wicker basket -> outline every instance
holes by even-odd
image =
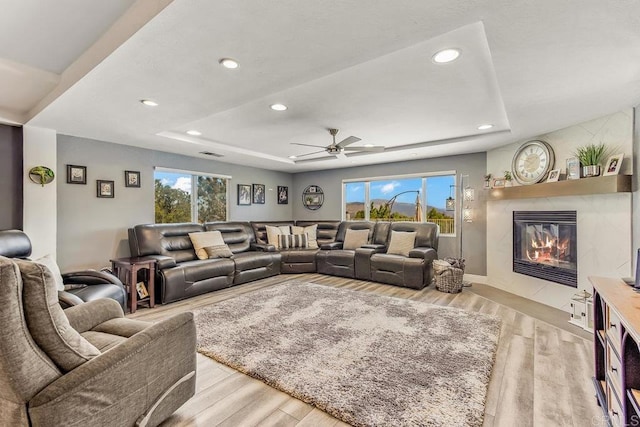
[[[452,293],[457,293],[462,291],[464,270],[452,266],[449,262],[441,260],[434,260],[433,263],[434,276],[436,289],[443,292]]]

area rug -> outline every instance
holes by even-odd
[[[355,426],[482,426],[485,400],[500,331],[500,320],[492,316],[407,300],[301,282],[287,282],[230,299],[195,311],[199,349],[201,353],[260,380]]]

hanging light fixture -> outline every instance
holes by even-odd
[[[454,211],[455,209],[455,200],[453,197],[453,189],[456,185],[450,185],[450,196],[446,199],[445,204],[445,210],[448,211]]]
[[[470,187],[466,187],[463,191],[463,197],[464,201],[474,201],[474,189]]]
[[[468,206],[465,206],[462,213],[463,219],[464,222],[469,223],[473,222],[473,215],[472,208]]]

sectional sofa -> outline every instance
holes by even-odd
[[[315,272],[343,277],[367,280],[419,289],[429,285],[433,277],[432,262],[437,256],[439,229],[434,223],[348,221],[256,221],[252,222],[229,222],[162,224],[142,224],[129,229],[129,242],[132,256],[153,258],[157,260],[156,279],[158,301],[164,304],[259,279],[281,274]],[[211,259],[198,259],[189,234],[218,230],[233,256]],[[281,230],[315,230],[315,242],[309,247],[278,247],[268,240],[268,227]],[[401,236],[410,238],[411,245],[395,253],[388,253],[391,245],[396,246]],[[356,233],[363,238],[362,244],[354,248],[347,240]]]

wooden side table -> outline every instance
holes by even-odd
[[[148,302],[151,309],[155,304],[155,269],[156,259],[145,257],[131,257],[125,258],[111,259],[113,274],[122,280],[129,294],[130,308],[130,313],[135,313],[139,302],[136,288],[138,273],[140,270],[147,269],[149,278],[147,288],[149,295]]]

